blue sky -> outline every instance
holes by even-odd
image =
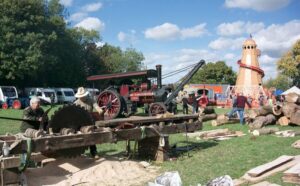
[[[223,60],[236,71],[239,70],[236,61],[241,58],[241,47],[243,42],[251,33],[262,53],[259,60],[260,64],[266,75],[265,80],[271,77],[275,77],[277,73],[276,66],[276,62],[280,56],[290,48],[300,36],[300,1],[296,0],[212,0],[208,1],[198,0],[61,0],[61,2],[66,8],[69,14],[67,20],[71,27],[83,27],[87,29],[94,29],[99,31],[102,38],[101,43],[108,43],[122,48],[133,47],[144,54],[145,58],[144,62],[147,68],[153,68],[157,64],[163,64],[163,73],[182,68],[203,59],[213,62],[219,60]],[[174,82],[179,78],[168,78],[165,83]]]

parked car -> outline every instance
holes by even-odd
[[[58,102],[56,94],[54,89],[48,88],[44,88],[32,87],[30,88],[25,88],[25,93],[31,98],[33,96],[38,96],[36,97],[40,98],[42,104],[51,104],[51,102],[56,103]]]
[[[14,86],[0,86],[0,101],[2,102],[6,102],[8,98],[9,100],[9,98],[12,99],[18,99],[18,95],[17,90]]]
[[[71,103],[75,101],[76,100],[74,92],[72,88],[57,88],[53,89],[55,90],[57,96],[58,102],[59,103]]]
[[[18,98],[18,93],[16,87],[12,86],[0,86],[0,108],[6,109],[10,107],[16,109],[20,109],[22,106],[20,100]]]

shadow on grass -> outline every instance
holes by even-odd
[[[178,157],[186,154],[192,151],[197,151],[209,148],[218,145],[218,143],[214,141],[195,142],[191,141],[180,141],[178,142],[170,148],[170,156],[173,157]],[[182,146],[178,146],[179,142],[181,144],[186,144]],[[190,155],[188,154],[187,154],[188,156]]]

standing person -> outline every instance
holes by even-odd
[[[264,106],[264,96],[262,92],[260,92],[260,95],[258,99],[260,107]]]
[[[233,115],[233,114],[237,112],[237,98],[236,94],[232,94],[231,96],[232,100],[232,109],[227,115],[230,119]]]
[[[29,128],[33,129],[38,130],[40,129],[41,125],[40,125],[43,119],[44,114],[44,110],[40,107],[40,100],[39,98],[34,96],[30,100],[30,106],[24,109],[23,114],[23,119],[26,120],[31,120],[29,121],[23,121],[21,125],[20,130],[22,132],[24,132]],[[43,130],[45,129],[44,127]],[[47,118],[46,119],[47,121]]]
[[[193,114],[198,113],[198,101],[197,100],[194,92],[192,92],[191,97],[192,95],[192,100]]]
[[[183,114],[188,114],[188,100],[187,93],[188,92],[184,91],[182,99],[183,109]]]
[[[100,115],[104,114],[104,112],[93,99],[89,96],[89,92],[82,87],[79,87],[75,96],[78,99],[73,103],[76,105],[78,105],[84,108],[89,112],[92,113],[94,108]],[[92,157],[97,158],[98,158],[96,145],[92,145],[91,147],[90,145],[90,153]]]
[[[244,124],[244,113],[245,105],[247,104],[249,108],[251,108],[251,104],[247,101],[247,98],[242,94],[244,93],[239,93],[241,94],[238,94],[236,101],[237,112],[238,112],[240,119],[240,124]]]

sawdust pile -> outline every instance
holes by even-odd
[[[127,161],[109,160],[104,158],[97,160],[81,157],[74,159],[59,159],[55,161],[48,164],[42,168],[32,169],[27,169],[26,173],[28,185],[59,185],[63,186],[80,185],[115,186],[113,185],[124,186],[129,186],[142,185],[150,181],[154,180],[159,173],[157,167],[150,166],[146,168],[138,162],[132,161]]]

